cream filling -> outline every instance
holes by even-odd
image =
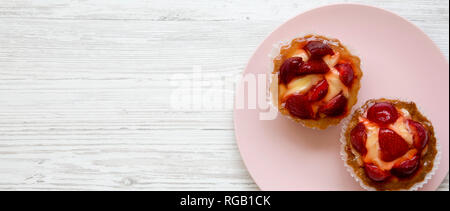
[[[331,68],[335,66],[338,62],[340,57],[340,53],[339,52],[335,52],[335,54],[331,56],[332,55],[327,55],[323,57],[323,61]]]
[[[306,75],[308,76],[304,76],[298,77],[294,79],[286,86],[282,84],[279,85],[279,95],[281,99],[284,99],[290,95],[307,91],[316,83],[320,80],[316,77],[319,75]],[[309,56],[307,52],[303,49],[298,49],[293,53],[289,55],[289,58],[296,57],[301,57],[304,62],[308,61],[309,60]]]
[[[390,129],[394,131],[398,134],[410,145],[412,145],[414,141],[413,139],[413,135],[407,123],[407,119],[411,118],[410,117],[408,112],[404,109],[403,109],[399,111],[399,117],[395,123],[389,126],[389,130]]]
[[[328,93],[327,94],[324,99],[324,101],[328,101],[330,100],[337,95],[342,91],[343,95],[347,98],[349,98],[349,92],[348,87],[345,86],[340,79],[338,70],[333,67],[338,63],[340,56],[339,52],[335,52],[334,56],[327,55],[323,57],[324,62],[327,64],[330,69],[330,70],[325,76],[329,85]]]
[[[309,60],[309,56],[307,52],[306,51],[302,49],[300,49],[296,50],[292,55],[291,53],[290,57],[301,57],[304,62],[308,61]]]
[[[324,78],[319,74],[312,74],[310,75],[303,76],[295,79],[290,82],[287,87],[287,91],[284,93],[283,98],[288,96],[292,94],[296,94],[305,92],[307,91],[313,86],[321,80]]]
[[[339,73],[333,66],[327,74],[325,74],[325,77],[329,85],[328,93],[327,94],[324,99],[324,101],[328,101],[335,97],[337,95],[342,91],[343,95],[347,98],[349,98],[349,91],[347,87],[343,84],[339,77]]]

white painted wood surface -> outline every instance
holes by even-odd
[[[224,1],[202,0],[189,1],[175,0],[99,0],[95,1],[75,0],[0,0],[0,190],[258,190],[242,163],[234,138],[231,106],[217,111],[172,111],[169,106],[170,87],[168,83],[171,76],[178,73],[191,74],[193,66],[200,65],[206,73],[240,73],[259,43],[274,29],[288,19],[306,10],[339,1],[319,0],[310,1],[294,0],[230,0]],[[371,4],[393,11],[416,24],[431,37],[448,59],[449,33],[449,5],[447,0],[383,0],[375,1],[361,0],[352,2]],[[438,190],[449,190],[448,176]],[[230,99],[225,105],[232,105]]]

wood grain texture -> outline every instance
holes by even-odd
[[[235,142],[232,118],[232,98],[227,98],[224,109],[209,111],[173,111],[168,103],[172,88],[168,82],[174,74],[191,74],[193,66],[200,65],[204,71],[219,75],[240,73],[258,44],[274,29],[288,19],[304,11],[327,4],[348,1],[252,0],[243,1],[235,0],[220,1],[204,0],[189,1],[175,0],[155,0],[149,1],[127,0],[99,0],[95,1],[75,0],[0,0],[0,190],[258,190],[242,162]],[[360,1],[353,2],[369,4],[390,10],[411,21],[427,33],[448,59],[449,3],[445,0],[414,0],[408,1],[396,0]],[[438,190],[449,190],[448,176]]]

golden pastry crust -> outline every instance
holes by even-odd
[[[393,190],[408,190],[414,185],[423,181],[426,177],[426,175],[432,171],[435,159],[438,152],[437,149],[437,142],[432,124],[426,117],[421,114],[414,102],[406,102],[382,98],[380,99],[376,99],[368,100],[361,108],[356,110],[349,121],[347,128],[344,134],[346,142],[345,148],[345,152],[347,155],[347,159],[345,162],[353,169],[356,176],[366,185],[380,191]],[[378,102],[389,102],[394,105],[398,109],[405,109],[409,112],[411,119],[420,123],[424,126],[428,133],[428,141],[426,153],[421,159],[418,170],[410,176],[406,178],[400,178],[393,176],[386,180],[381,182],[377,182],[372,180],[367,176],[363,166],[359,158],[359,154],[354,150],[350,139],[350,135],[353,128],[359,123],[359,119],[370,106]]]
[[[351,54],[349,50],[337,39],[333,39],[318,35],[311,35],[313,34],[294,39],[288,44],[281,47],[279,55],[273,59],[274,68],[272,73],[277,75],[279,78],[280,72],[280,68],[284,61],[292,56],[297,49],[301,49],[310,41],[324,41],[332,48],[334,52],[337,52],[341,55],[339,61],[345,61],[350,63],[354,71],[354,78],[351,87],[349,87],[349,94],[347,106],[345,114],[336,117],[332,117],[321,114],[320,118],[316,119],[301,119],[291,115],[287,109],[283,105],[280,92],[286,89],[284,84],[280,84],[278,79],[278,99],[272,99],[277,106],[280,112],[284,115],[290,116],[294,120],[302,124],[307,127],[321,129],[325,129],[329,126],[339,124],[343,118],[349,115],[350,111],[357,101],[357,96],[361,85],[360,81],[363,75],[360,66],[361,63],[359,58]]]

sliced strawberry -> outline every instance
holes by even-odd
[[[309,41],[304,48],[309,52],[312,58],[320,58],[326,55],[334,55],[334,52],[329,45],[320,41]]]
[[[291,80],[297,76],[299,72],[298,72],[303,63],[303,61],[301,57],[292,57],[287,59],[286,59],[280,68],[280,81],[285,84],[288,84]]]
[[[315,86],[312,87],[308,93],[309,95],[309,101],[313,102],[318,101],[325,97],[328,92],[329,85],[326,79],[322,79],[324,80],[318,82]]]
[[[398,118],[398,114],[397,110],[391,103],[385,102],[380,102],[373,105],[368,109],[367,116],[370,121],[383,125],[386,124],[394,123]]]
[[[394,160],[402,156],[409,150],[409,146],[407,142],[399,135],[394,131],[390,129],[386,128],[380,128],[379,131],[379,140],[381,159],[384,161],[389,162]]]
[[[364,169],[368,177],[373,180],[377,182],[380,182],[385,180],[390,176],[390,172],[388,171],[384,171],[374,164],[368,164],[366,163],[364,167]]]
[[[420,159],[419,155],[416,155],[410,159],[406,160],[394,165],[393,169],[392,167],[391,173],[399,177],[406,177],[414,173],[418,168],[420,161]]]
[[[408,120],[407,122],[409,126],[413,133],[414,144],[415,148],[419,150],[423,150],[427,144],[428,142],[428,134],[426,130],[422,124],[413,120]]]
[[[342,63],[344,64],[337,64],[335,67],[339,72],[340,79],[344,85],[348,86],[347,87],[351,86],[352,83],[354,78],[354,73],[353,69],[351,65],[347,63]]]
[[[323,105],[319,108],[319,112],[326,114],[328,116],[333,116],[331,117],[338,116],[339,116],[345,113],[346,111],[347,103],[348,101],[346,97],[341,93],[340,93],[329,101],[324,105]]]
[[[314,119],[314,112],[312,108],[311,104],[308,100],[308,99],[307,95],[294,94],[290,96],[287,98],[285,106],[286,108],[290,113],[290,114],[296,117],[303,119]]]
[[[365,155],[367,152],[366,146],[366,141],[367,137],[366,128],[364,124],[362,123],[358,123],[352,130],[350,134],[350,137],[352,145],[357,151],[363,155]]]
[[[301,65],[299,70],[299,74],[323,74],[328,72],[329,71],[329,67],[328,66],[322,59],[317,59],[319,60],[309,60]]]

